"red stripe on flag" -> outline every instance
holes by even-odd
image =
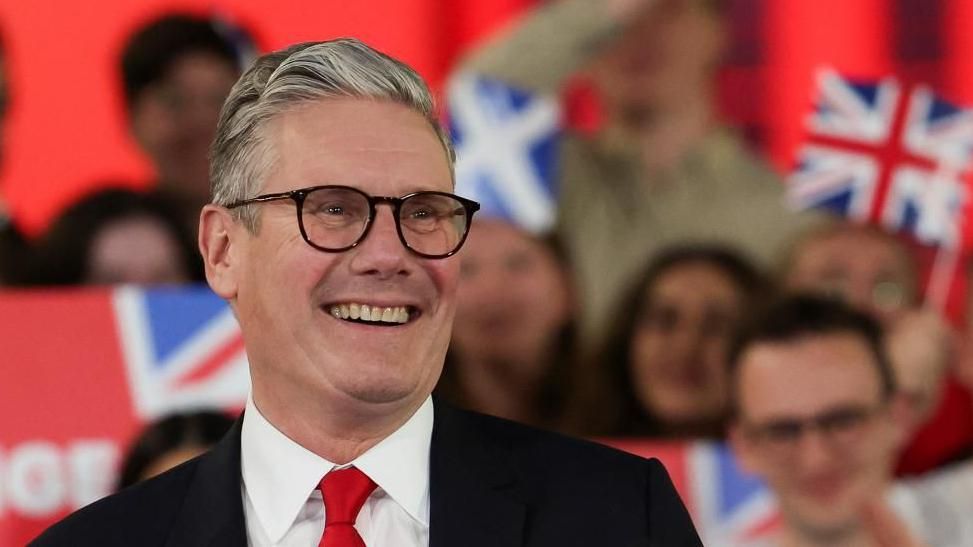
[[[175,379],[174,384],[175,387],[184,387],[190,384],[202,381],[215,374],[226,364],[226,362],[244,350],[244,343],[241,335],[236,334],[217,351],[213,353],[199,366],[195,367],[186,374]]]
[[[783,516],[778,512],[774,512],[765,519],[752,527],[743,539],[748,540],[755,541],[763,539],[768,539],[779,530],[783,523]]]

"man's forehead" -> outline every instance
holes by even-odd
[[[360,134],[375,135],[370,129],[377,125],[383,127],[404,127],[428,129],[431,135],[435,138],[435,132],[423,115],[407,105],[395,101],[382,99],[346,96],[324,97],[300,101],[279,112],[268,121],[267,125],[279,132],[290,127],[300,127],[345,138],[356,136]],[[309,122],[305,124],[296,123],[302,121]]]
[[[452,190],[452,180],[447,157],[433,127],[419,112],[396,102],[354,98],[327,98],[305,102],[276,116],[267,123],[266,134],[275,159],[277,175],[294,178],[288,184],[299,183],[306,186],[322,184],[342,184],[359,187],[363,179],[374,178],[401,182],[401,192],[432,189],[447,191]]]
[[[840,258],[847,262],[853,262],[855,258],[866,256],[873,260],[878,257],[899,261],[909,261],[908,249],[891,234],[883,233],[873,228],[852,226],[811,236],[799,245],[796,256],[806,260],[819,258],[823,256]],[[849,249],[854,250],[854,254],[848,254]]]
[[[836,333],[811,336],[788,342],[756,343],[741,356],[738,387],[738,405],[742,415],[750,417],[783,414],[810,415],[839,406],[852,404],[873,405],[881,400],[881,380],[875,360],[864,338],[850,333]]]

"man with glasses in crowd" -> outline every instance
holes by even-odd
[[[533,430],[506,421],[453,409],[429,397],[442,369],[454,315],[459,263],[455,256],[465,239],[478,204],[453,195],[453,148],[436,118],[426,85],[413,70],[353,39],[299,45],[261,57],[234,87],[221,115],[212,160],[213,203],[204,207],[200,222],[200,244],[211,288],[230,302],[241,326],[251,367],[252,393],[243,418],[213,451],[168,473],[88,507],[43,535],[36,545],[253,545],[322,546],[700,545],[693,526],[661,463]]]
[[[731,350],[731,390],[734,415],[730,433],[731,443],[742,465],[765,480],[777,498],[783,519],[772,544],[795,546],[849,546],[888,545],[880,535],[888,528],[884,523],[894,521],[885,505],[892,468],[903,438],[904,406],[895,393],[893,375],[882,345],[880,328],[874,320],[840,302],[822,297],[795,295],[774,305],[733,343]]]

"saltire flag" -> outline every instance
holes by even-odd
[[[698,532],[705,545],[719,547],[742,547],[762,544],[770,539],[780,526],[780,513],[773,494],[760,479],[743,471],[738,465],[731,450],[726,444],[704,441],[664,444],[656,442],[632,440],[602,440],[606,444],[645,457],[655,457],[663,462],[693,519]]]
[[[131,287],[89,289],[0,292],[0,454],[0,545],[23,545],[57,519],[111,492],[120,458],[133,436],[150,420],[172,412],[212,406],[234,414],[244,407],[249,389],[249,374],[238,327],[227,304],[205,287],[142,290]]]
[[[556,210],[556,190],[555,175],[560,128],[561,108],[556,98],[519,90],[504,83],[472,73],[459,73],[447,82],[446,97],[450,130],[456,147],[456,187],[458,193],[480,202],[482,215],[504,218],[534,233],[542,233],[553,228]]]
[[[939,248],[926,297],[943,308],[961,262],[959,255],[970,246],[970,189],[967,178],[973,155],[973,111],[956,106],[935,95],[928,86],[904,84],[892,76],[876,81],[859,81],[844,77],[832,69],[822,69],[816,75],[817,91],[813,110],[806,120],[807,140],[798,153],[796,168],[789,178],[789,200],[796,209],[822,208],[856,221],[876,224],[892,232],[907,234],[921,245]]]

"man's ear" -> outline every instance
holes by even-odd
[[[200,217],[198,242],[205,268],[205,272],[208,283],[214,292],[225,299],[231,300],[237,296],[238,278],[241,266],[239,260],[240,246],[244,243],[240,240],[245,230],[233,219],[228,209],[208,203],[202,210]]]

